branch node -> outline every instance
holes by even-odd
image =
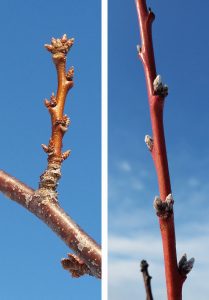
[[[49,163],[47,168],[44,172],[40,177],[39,189],[44,188],[50,190],[56,191],[57,185],[58,185],[58,181],[61,177],[61,168],[60,164],[56,163]]]
[[[155,197],[153,205],[156,211],[157,216],[163,219],[168,219],[173,213],[173,207],[174,201],[171,193],[166,197],[165,201],[163,201],[158,197],[157,196]]]
[[[150,7],[148,9],[148,23],[150,23],[150,24],[154,21],[155,17],[155,15]]]
[[[144,140],[149,150],[152,151],[154,143],[153,139],[148,135],[145,135],[145,139]]]
[[[181,258],[178,264],[178,268],[181,275],[185,276],[192,270],[195,260],[196,259],[192,258],[188,260],[187,261],[187,256],[185,253]]]
[[[142,48],[141,47],[138,43],[136,46],[137,50],[137,52],[139,55],[142,51]]]
[[[165,97],[168,95],[168,86],[164,84],[163,84],[162,80],[161,75],[157,75],[157,76],[154,81],[153,84],[154,94],[164,98]]]
[[[65,133],[68,129],[69,124],[70,126],[70,120],[68,116],[66,115],[65,115],[61,118],[63,119],[57,119],[55,122],[56,127],[58,125],[59,125],[62,132]]]
[[[45,100],[45,105],[47,108],[54,107],[58,104],[57,103],[56,97],[54,93],[53,92],[50,98],[50,100],[46,99]]]
[[[71,273],[72,277],[77,278],[78,278],[86,274],[92,276],[93,276],[92,272],[91,271],[85,263],[77,256],[73,254],[68,254],[68,258],[65,258],[61,260],[62,267],[66,270],[67,270]]]
[[[74,73],[74,66],[72,66],[68,71],[66,74],[66,79],[69,81],[73,81]]]
[[[68,151],[63,152],[61,157],[63,162],[65,160],[69,157],[70,153],[71,155],[71,150],[66,150]]]

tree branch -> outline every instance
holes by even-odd
[[[50,138],[48,146],[42,144],[43,149],[48,155],[48,164],[47,168],[40,178],[39,188],[42,189],[42,188],[50,190],[56,193],[57,183],[61,176],[61,165],[64,160],[70,155],[70,149],[62,154],[62,142],[64,135],[67,131],[70,121],[67,115],[64,115],[64,108],[67,95],[68,91],[73,87],[73,81],[74,69],[72,66],[66,74],[66,57],[68,52],[74,43],[74,39],[67,39],[66,33],[61,39],[52,38],[51,45],[45,44],[45,48],[52,53],[52,58],[56,68],[58,81],[58,85],[56,97],[53,93],[50,100],[45,99],[45,105],[48,109],[51,116],[52,130],[51,138]]]
[[[148,270],[148,266],[149,266],[146,260],[142,260],[140,265],[142,274],[143,274],[144,283],[146,294],[146,300],[153,300],[152,292],[151,287],[151,281],[152,277],[149,274]]]
[[[50,101],[45,99],[45,105],[48,109],[51,116],[52,131],[48,146],[42,144],[43,149],[48,155],[48,164],[46,169],[40,178],[39,188],[35,191],[4,172],[0,170],[0,191],[26,208],[47,224],[53,230],[77,255],[68,254],[69,258],[62,260],[62,266],[69,271],[70,271],[73,277],[80,277],[81,275],[88,274],[101,279],[101,247],[79,227],[65,212],[60,206],[58,200],[57,187],[58,181],[61,177],[61,164],[70,155],[70,149],[62,154],[62,143],[63,137],[67,130],[70,123],[69,117],[63,114],[67,94],[69,89],[73,87],[73,80],[74,68],[72,67],[66,73],[66,57],[68,52],[74,43],[74,39],[68,39],[65,33],[61,39],[52,38],[50,45],[46,44],[45,48],[52,53],[52,57],[57,71],[58,86],[56,95],[52,94]]]
[[[147,10],[146,0],[136,0],[136,5],[140,29],[142,46],[138,47],[139,51],[138,54],[143,64],[147,86],[148,96],[153,134],[153,138],[146,136],[145,140],[151,153],[157,173],[160,198],[155,199],[154,205],[157,211],[159,218],[160,227],[163,245],[166,278],[167,290],[167,295],[169,300],[178,300],[182,299],[182,285],[186,278],[186,275],[182,275],[178,268],[177,262],[176,247],[173,209],[173,200],[169,201],[172,197],[170,180],[165,141],[163,122],[163,116],[164,100],[168,93],[168,87],[162,83],[161,76],[157,76],[153,49],[151,25],[155,17],[151,9]]]
[[[46,198],[45,195],[37,197],[36,192],[32,189],[8,174],[1,170],[0,173],[0,191],[6,196],[11,199],[15,201],[24,207],[35,215],[45,223],[68,245],[79,257],[82,262],[86,264],[88,272],[85,273],[101,278],[101,250],[98,244],[90,237],[73,221],[71,217],[67,215],[54,198]]]

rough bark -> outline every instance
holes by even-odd
[[[57,202],[57,200],[47,194],[47,198],[44,194],[42,195],[37,195],[36,191],[29,187],[24,184],[8,174],[1,170],[0,173],[0,191],[6,196],[11,199],[15,201],[24,207],[35,215],[50,227],[78,256],[88,267],[88,272],[96,277],[101,278],[101,250],[99,245],[74,222],[70,216],[66,214],[64,210],[61,208]]]

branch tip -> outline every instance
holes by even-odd
[[[53,58],[55,58],[57,54],[64,54],[62,55],[66,56],[68,52],[74,43],[74,38],[68,39],[66,34],[65,34],[61,37],[63,38],[54,39],[56,38],[52,37],[51,42],[51,44],[45,44],[44,46],[47,50],[53,54]]]
[[[146,260],[142,260],[140,264],[141,272],[142,272],[148,269],[148,265],[149,266]]]
[[[146,294],[146,299],[149,300],[153,300],[152,292],[151,287],[151,281],[152,277],[150,275],[148,271],[148,266],[149,266],[146,260],[142,260],[140,264],[141,271],[143,275],[144,282]]]

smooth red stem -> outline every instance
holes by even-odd
[[[167,158],[165,138],[164,134],[163,117],[163,113],[164,99],[158,96],[152,96],[149,98],[150,108],[150,112],[152,128],[154,143],[152,151],[152,155],[155,166],[157,173],[159,190],[161,200],[165,200],[167,196],[171,193],[171,188],[169,171]]]
[[[147,86],[148,94],[150,97],[153,93],[153,82],[156,76],[156,70],[154,54],[153,48],[152,37],[152,31],[151,33],[152,27],[151,28],[153,20],[154,22],[155,16],[152,12],[147,10],[146,1],[141,1],[135,0],[136,4],[137,12],[139,23],[141,29],[140,31],[142,44],[141,45],[141,50],[139,54],[143,64],[144,68]]]
[[[139,56],[143,64],[147,86],[149,104],[153,136],[153,147],[151,150],[152,157],[155,165],[158,181],[159,190],[161,199],[165,200],[167,196],[171,193],[171,188],[165,141],[163,121],[163,117],[164,97],[160,96],[154,95],[153,82],[157,75],[156,71],[152,38],[151,26],[155,17],[153,13],[147,10],[146,0],[136,0],[137,14],[138,14],[141,37],[141,49],[139,52]],[[163,247],[167,292],[168,300],[182,300],[182,286],[185,279],[179,272],[177,262],[175,233],[174,220],[173,214],[170,218],[166,219],[159,218]]]

